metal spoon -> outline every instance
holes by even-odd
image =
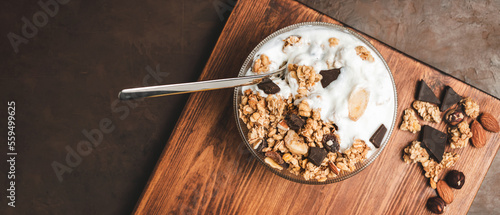
[[[163,85],[156,86],[144,87],[125,89],[120,92],[118,96],[120,100],[127,100],[134,99],[172,95],[203,91],[213,90],[227,88],[257,84],[263,81],[263,79],[268,78],[272,76],[282,78],[284,75],[286,70],[287,64],[285,63],[277,70],[273,71],[269,73],[257,75],[232,78],[221,79],[202,81],[186,83]]]

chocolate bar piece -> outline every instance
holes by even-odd
[[[320,166],[323,161],[325,158],[327,154],[326,150],[323,149],[318,147],[311,147],[310,149],[309,156],[307,157],[309,161],[310,161],[317,166]]]
[[[462,100],[462,97],[455,92],[450,86],[447,86],[443,100],[441,104],[440,111],[443,112],[449,108],[450,107]]]
[[[421,80],[420,88],[418,94],[417,100],[428,102],[440,105],[440,100],[437,98],[432,90],[425,82],[426,81]]]
[[[441,162],[442,160],[445,149],[445,145],[447,141],[447,135],[444,133],[429,126],[425,125],[423,127],[422,142],[425,147],[426,147],[429,154],[433,156],[437,161],[437,162]]]
[[[298,130],[304,126],[305,122],[302,118],[294,114],[290,114],[285,117],[286,122],[289,127],[290,128],[294,130]]]
[[[323,88],[326,88],[329,84],[337,79],[340,74],[340,68],[338,69],[324,70],[320,71],[320,75],[322,75],[321,83]]]
[[[385,124],[381,124],[381,125],[371,137],[369,141],[373,143],[375,147],[379,148],[384,137],[387,131],[387,128],[383,125]]]
[[[262,90],[267,94],[275,94],[281,91],[278,85],[273,82],[270,78],[264,78],[258,85],[257,83],[258,88]]]

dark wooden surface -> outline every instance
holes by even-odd
[[[319,186],[311,185],[303,185],[288,181],[273,174],[251,157],[239,137],[232,113],[232,89],[213,92],[196,93],[191,96],[170,138],[136,207],[136,214],[167,213],[239,213],[243,214],[262,213],[287,213],[294,214],[311,213],[360,214],[369,211],[373,214],[419,214],[428,213],[424,206],[427,199],[437,194],[428,185],[419,165],[407,165],[401,160],[402,150],[408,143],[417,138],[416,134],[395,130],[388,145],[379,158],[366,169],[354,177],[339,183]],[[200,78],[204,80],[235,76],[247,55],[263,38],[278,29],[294,23],[309,21],[320,21],[336,23],[334,20],[296,2],[286,0],[274,1],[259,1],[241,0],[233,11]],[[398,126],[401,120],[401,110],[409,107],[414,98],[417,80],[425,79],[438,95],[445,85],[450,85],[461,95],[473,97],[480,105],[483,111],[492,112],[495,117],[499,118],[500,101],[472,87],[411,58],[377,41],[367,37],[385,58],[395,77],[398,93]],[[447,214],[466,214],[499,147],[499,135],[487,133],[488,145],[480,150],[470,147],[455,151],[462,155],[454,168],[463,171],[467,178],[467,182],[461,190],[455,191],[455,201],[447,207]],[[434,126],[444,131],[444,125]]]

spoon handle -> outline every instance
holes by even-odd
[[[153,97],[181,94],[202,91],[204,91],[242,86],[248,85],[257,84],[261,82],[263,78],[279,73],[279,71],[277,72],[251,76],[247,76],[232,78],[202,81],[186,83],[163,85],[156,86],[144,87],[125,89],[120,92],[118,96],[120,100],[126,100]]]

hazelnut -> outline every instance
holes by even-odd
[[[432,212],[432,213],[441,214],[444,212],[446,205],[446,203],[439,197],[435,197],[428,199],[428,200],[426,205],[428,210]]]
[[[455,126],[459,124],[459,123],[463,121],[465,116],[463,111],[462,108],[455,108],[457,109],[452,109],[447,112],[445,116],[445,121],[449,124],[453,126]]]
[[[465,175],[461,172],[456,170],[452,170],[447,174],[446,179],[446,181],[450,187],[457,189],[461,189],[465,182]]]

